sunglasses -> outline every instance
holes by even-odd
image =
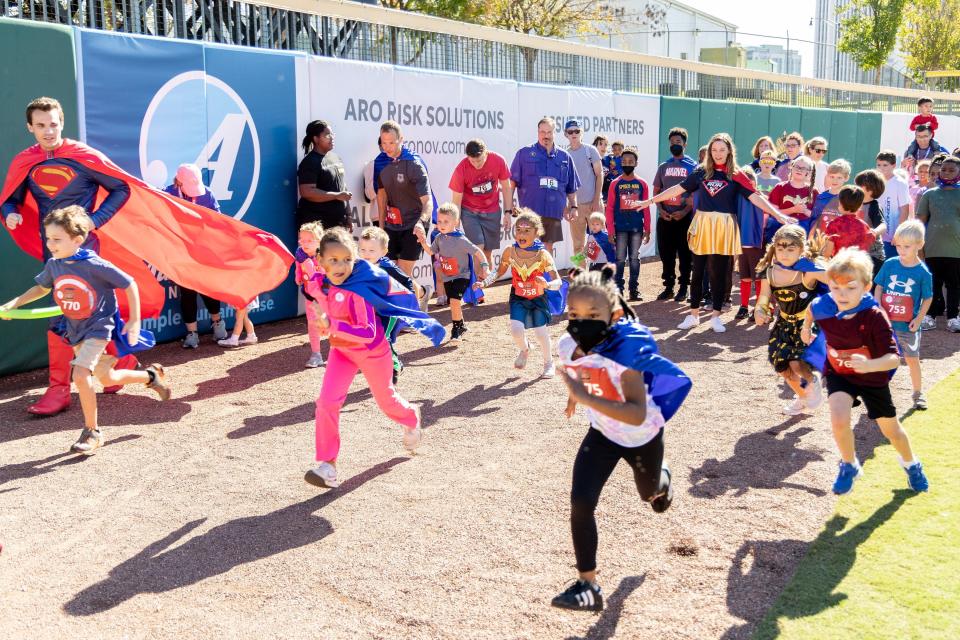
[[[576,134],[580,134],[581,132],[581,130],[577,129],[573,130],[568,130],[567,129],[566,134],[571,135]]]
[[[824,154],[828,152],[828,148],[821,148],[817,149],[813,149],[811,150],[815,153]]]

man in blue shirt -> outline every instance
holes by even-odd
[[[571,219],[578,209],[576,195],[580,185],[573,160],[566,151],[554,145],[555,119],[545,116],[538,123],[538,142],[518,150],[511,165],[511,179],[521,207],[530,209],[541,217],[544,228],[543,241],[548,251],[552,252],[553,244],[563,240],[561,218]]]
[[[687,236],[692,217],[693,197],[691,193],[686,193],[672,200],[658,203],[657,236],[657,244],[662,264],[662,280],[665,288],[658,296],[657,300],[667,300],[673,297],[676,302],[682,302],[686,299],[692,267],[692,258],[688,243]],[[653,184],[654,195],[684,181],[696,166],[696,162],[685,154],[688,134],[684,128],[676,127],[669,131],[668,135],[671,157],[658,167]],[[674,297],[674,286],[676,281],[675,264],[679,260],[679,289]]]

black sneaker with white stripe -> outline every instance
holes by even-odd
[[[583,580],[576,580],[570,587],[560,594],[553,598],[551,604],[555,607],[574,610],[582,610],[599,612],[603,610],[603,600],[600,587]]]

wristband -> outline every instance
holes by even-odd
[[[487,268],[490,266],[489,263],[485,262],[480,262],[479,265],[482,268]]]

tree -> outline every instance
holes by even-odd
[[[934,70],[951,70],[960,68],[960,32],[953,25],[960,25],[960,0],[914,0],[914,3],[905,9],[900,32],[900,47],[905,53],[907,67],[916,81],[921,82],[925,81],[924,72]],[[956,79],[937,79],[937,84],[943,89],[951,88],[956,85]]]
[[[840,51],[850,55],[860,68],[867,70],[874,69],[876,74],[875,82],[880,85],[882,69],[895,45],[897,34],[901,24],[906,0],[851,0],[837,9],[837,15],[850,14],[839,22],[841,31],[838,46]]]
[[[380,0],[380,4],[387,8],[420,13],[463,22],[477,22],[482,9],[481,0]],[[424,51],[427,44],[436,39],[436,33],[403,31],[391,26],[388,30],[390,36],[389,41],[391,52],[391,62],[395,64],[412,65]],[[410,58],[406,60],[399,60],[399,38],[405,38],[412,41],[413,51]]]

